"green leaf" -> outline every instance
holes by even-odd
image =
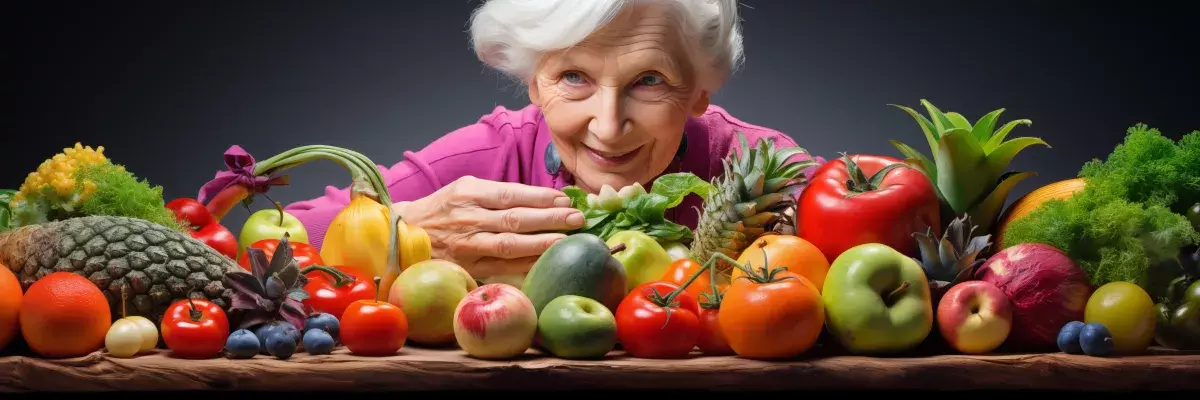
[[[1021,181],[1030,177],[1036,176],[1036,172],[1011,172],[1002,176],[991,193],[973,208],[970,213],[971,222],[977,225],[979,231],[986,232],[991,232],[992,226],[997,220],[1007,200],[1008,195],[1015,186]]]
[[[575,186],[567,186],[560,190],[572,200],[572,207],[582,210],[587,210],[587,193],[583,190]]]
[[[1042,145],[1050,147],[1046,142],[1039,138],[1027,137],[1022,137],[1005,142],[991,152],[987,156],[987,168],[995,173],[1006,170],[1014,157],[1021,151],[1029,146],[1038,145]]]
[[[696,194],[703,198],[707,198],[710,192],[713,188],[711,184],[690,173],[676,173],[659,176],[653,183],[650,194],[657,194],[666,197],[668,201],[667,208],[672,208],[677,206],[685,199],[688,194]]]
[[[1031,126],[1032,122],[1027,119],[1021,119],[1008,122],[997,131],[993,135],[984,146],[985,153],[990,154],[1005,141],[1005,139],[1010,132],[1018,125]]]
[[[660,222],[665,220],[665,212],[669,207],[670,200],[665,196],[655,193],[651,193],[647,195],[640,196],[631,202],[629,207],[623,215],[627,215],[637,221],[643,222],[654,223]]]
[[[954,125],[944,113],[927,100],[922,99],[920,102],[926,109],[929,114],[934,126],[940,134],[944,135],[946,131],[955,129]]]
[[[972,132],[977,141],[985,144],[992,137],[995,123],[998,118],[1006,109],[1002,108],[993,111],[980,118],[974,126]],[[986,145],[984,150],[987,150]]]
[[[965,129],[969,130],[973,128],[972,124],[964,117],[960,114],[955,112],[949,112],[945,114],[947,119],[951,122],[953,128]]]
[[[934,155],[935,158],[938,150],[938,141],[940,138],[940,131],[935,128],[933,123],[913,109],[908,107],[892,104],[889,105],[900,109],[906,112],[917,121],[926,138],[931,151]]]
[[[930,178],[931,182],[937,182],[937,174],[936,165],[924,155],[906,144],[893,140],[889,141],[907,158],[911,159],[918,164],[919,168],[924,174]]]
[[[976,201],[983,197],[985,191],[990,189],[997,178],[984,168],[986,159],[980,144],[973,139],[971,131],[963,129],[953,129],[944,133],[939,143],[939,155],[936,161],[938,174],[936,183],[945,197],[948,204],[956,215],[963,213]]]

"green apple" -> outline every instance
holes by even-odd
[[[669,242],[663,246],[668,254],[672,261],[690,257],[690,249],[686,246],[679,242]]]
[[[915,260],[886,245],[875,243],[868,243],[851,248],[837,257],[830,267],[822,288],[822,299],[826,309],[826,321],[829,332],[848,350],[855,353],[894,353],[914,348],[924,340],[932,330],[934,316],[929,285],[923,269]]]
[[[572,295],[564,295],[551,300],[544,308],[538,319],[538,330],[540,338],[540,345],[556,357],[567,359],[594,359],[603,357],[615,348],[617,342],[615,317],[609,309],[599,302],[587,297]]]
[[[284,211],[282,204],[276,202],[276,208],[260,210],[250,215],[244,224],[239,234],[239,254],[255,242],[265,239],[281,239],[285,232],[289,234],[288,241],[294,243],[309,243],[309,238],[307,230],[301,221],[293,215]]]
[[[606,244],[611,248],[621,244],[625,245],[624,249],[611,255],[621,262],[626,272],[627,280],[626,293],[644,283],[662,279],[672,260],[668,253],[655,239],[641,231],[629,230],[616,233],[607,240]]]

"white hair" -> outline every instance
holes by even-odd
[[[471,41],[477,55],[482,62],[511,77],[527,82],[531,79],[541,57],[545,53],[567,49],[579,43],[613,19],[625,6],[645,0],[488,0],[473,12],[470,27]],[[714,92],[744,60],[737,0],[657,0],[672,3],[683,22],[682,28],[685,37],[692,40],[691,47],[708,59],[698,64],[710,67],[701,74],[707,77],[705,85]]]

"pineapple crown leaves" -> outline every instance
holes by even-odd
[[[953,284],[967,280],[972,277],[976,268],[985,261],[977,257],[989,248],[991,235],[973,236],[977,226],[971,224],[970,216],[965,214],[951,222],[940,240],[935,237],[930,229],[925,233],[914,233],[913,237],[917,240],[921,255],[919,261],[930,280]],[[969,230],[964,226],[970,226]]]
[[[269,262],[264,250],[253,247],[246,249],[252,272],[241,270],[227,272],[224,280],[235,292],[232,302],[231,310],[243,311],[245,315],[237,325],[239,329],[248,328],[281,318],[294,326],[302,327],[306,316],[302,302],[310,297],[304,287],[308,280],[301,272],[288,241],[289,234],[285,233]]]
[[[1006,140],[1010,132],[1018,125],[1030,126],[1032,122],[1027,119],[1009,121],[996,130],[996,123],[1004,108],[992,111],[972,124],[959,113],[942,111],[923,98],[921,103],[929,114],[929,119],[908,107],[890,104],[904,111],[917,121],[928,142],[932,159],[904,143],[892,140],[892,144],[907,158],[907,162],[919,168],[933,183],[942,202],[956,215],[969,212],[983,230],[990,231],[1009,193],[1018,182],[1034,175],[1032,172],[1006,172],[1009,165],[1018,153],[1031,146],[1038,145],[1051,146],[1043,140],[1035,137],[1022,137]]]

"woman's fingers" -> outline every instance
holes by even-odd
[[[481,280],[491,277],[505,275],[522,275],[527,273],[537,261],[538,256],[525,257],[512,259],[489,257],[485,257],[480,259],[470,266],[469,271],[470,275],[475,278]]]
[[[501,233],[505,232],[520,233],[566,231],[573,230],[584,226],[585,220],[582,212],[573,208],[538,208],[519,207],[502,210],[481,210],[484,216],[477,228],[486,231]]]
[[[533,186],[515,183],[476,180],[467,184],[473,186],[469,189],[475,194],[475,202],[486,209],[501,210],[519,207],[541,208],[570,207],[571,203],[570,198],[560,191],[550,188]]]
[[[481,232],[471,235],[463,245],[460,256],[487,258],[515,259],[529,257],[537,257],[544,253],[550,246],[565,237],[565,235],[556,233],[532,234],[521,234],[506,232],[497,233]]]

